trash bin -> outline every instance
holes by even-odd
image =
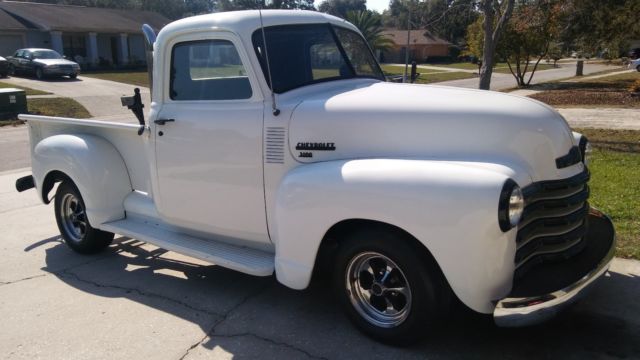
[[[0,119],[6,119],[15,118],[18,114],[23,113],[27,113],[27,103],[25,91],[20,89],[12,88],[0,88]]]

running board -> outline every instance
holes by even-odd
[[[142,222],[135,221],[130,219],[126,219],[102,224],[99,229],[119,234],[152,244],[164,249],[187,255],[210,263],[234,270],[256,276],[271,276],[274,271],[274,254],[255,249],[237,246],[213,240],[199,238],[184,234],[170,231]]]

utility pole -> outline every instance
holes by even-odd
[[[403,83],[406,83],[408,78],[408,73],[409,51],[410,42],[411,20],[411,10],[412,4],[411,0],[409,0],[408,7],[407,33],[407,43],[405,51],[405,66],[403,78]]]

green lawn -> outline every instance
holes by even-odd
[[[28,88],[11,84],[10,83],[0,82],[0,88],[16,88],[20,89],[25,90],[26,95],[43,95],[50,94],[50,93],[38,90]]]
[[[591,189],[591,204],[608,214],[614,222],[616,229],[618,241],[617,248],[617,256],[628,258],[640,259],[640,131],[603,130],[595,129],[575,129],[587,136],[593,144],[594,149],[589,166],[591,173],[591,180],[589,185]]]
[[[37,115],[79,118],[88,118],[92,115],[81,104],[74,100],[69,98],[43,98],[41,99],[32,99],[28,100],[28,113]]]
[[[415,82],[419,84],[427,84],[453,80],[472,78],[478,76],[468,72],[446,72],[428,69],[418,69],[418,73],[420,73],[420,77]],[[387,75],[404,75],[404,66],[385,65],[381,65],[383,72]]]
[[[149,87],[149,83],[148,74],[146,71],[139,71],[117,72],[90,72],[82,73],[82,76],[90,77],[113,81],[130,84],[136,86]]]

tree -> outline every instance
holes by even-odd
[[[218,7],[218,10],[223,11],[257,9],[261,8],[264,9],[292,9],[315,10],[314,4],[314,0],[273,0],[268,2],[265,0],[220,0]]]
[[[349,11],[346,15],[346,20],[356,26],[361,32],[373,50],[385,50],[389,48],[393,45],[393,41],[382,34],[383,29],[381,19],[379,14],[372,11],[367,10],[363,11]]]
[[[319,5],[318,10],[322,12],[326,13],[346,19],[348,12],[353,11],[357,12],[360,11],[366,11],[366,0],[326,0]]]
[[[558,21],[563,10],[561,0],[529,0],[519,2],[515,7],[511,21],[505,27],[505,31],[499,44],[497,52],[507,60],[507,64],[519,87],[529,86],[541,60],[547,57],[552,42],[557,39],[560,30]],[[535,59],[535,65],[531,67],[531,61]],[[530,70],[529,79],[525,77]]]
[[[430,32],[453,43],[461,43],[464,38],[467,27],[477,19],[479,15],[475,4],[477,0],[426,0],[422,1],[412,0],[391,0],[389,9],[383,13],[383,22],[386,27],[391,27],[401,29],[407,29],[409,13],[411,13],[411,17],[412,29],[426,29]]]
[[[482,60],[482,65],[480,71],[479,89],[489,90],[495,61],[496,46],[512,13],[515,0],[481,0],[479,6],[484,16],[483,25],[483,32],[484,38]]]

